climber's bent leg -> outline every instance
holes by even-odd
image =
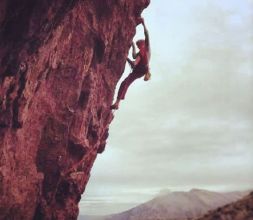
[[[115,103],[111,106],[111,109],[117,109],[119,108],[119,104],[121,100],[125,99],[125,96],[128,89],[131,84],[137,79],[145,75],[145,72],[141,71],[138,71],[138,73],[135,69],[133,72],[129,74],[127,78],[121,83],[118,93],[117,99]]]
[[[117,100],[124,100],[125,98],[126,93],[129,87],[135,80],[139,78],[139,76],[135,74],[131,73],[121,84],[118,92]]]
[[[124,99],[125,97],[126,92],[131,83],[136,79],[137,79],[133,73],[132,73],[130,74],[129,74],[127,78],[121,83],[118,93],[116,102],[111,106],[111,109],[118,109],[119,107],[119,105],[120,101]]]

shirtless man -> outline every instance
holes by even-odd
[[[139,52],[137,54],[135,48],[134,43],[132,43],[132,55],[135,60],[131,61],[128,57],[127,60],[133,69],[132,71],[128,76],[121,84],[118,93],[117,99],[115,103],[111,106],[111,109],[118,109],[120,101],[124,99],[128,88],[132,82],[133,83],[136,79],[143,77],[145,74],[149,73],[149,69],[150,51],[150,45],[148,32],[144,22],[144,18],[139,18],[139,22],[143,25],[144,30],[145,40],[138,40],[136,43],[137,47],[139,48]]]

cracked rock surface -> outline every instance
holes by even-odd
[[[78,203],[88,181],[90,171],[97,154],[103,152],[109,132],[109,125],[113,118],[110,108],[116,85],[124,70],[125,62],[135,31],[137,20],[143,9],[148,6],[149,0],[39,0],[1,0],[0,5],[0,219],[12,220],[31,219],[76,219],[78,215]]]

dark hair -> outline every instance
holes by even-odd
[[[139,48],[140,45],[145,43],[145,40],[141,39],[142,40],[138,40],[136,43],[136,44]]]

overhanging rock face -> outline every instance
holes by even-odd
[[[0,130],[0,219],[16,220],[25,219],[76,219],[78,214],[78,203],[88,181],[90,171],[97,154],[104,150],[108,133],[108,128],[113,116],[110,110],[116,84],[123,72],[128,51],[135,33],[136,21],[141,12],[149,4],[148,0],[8,0],[1,0],[0,5]]]

